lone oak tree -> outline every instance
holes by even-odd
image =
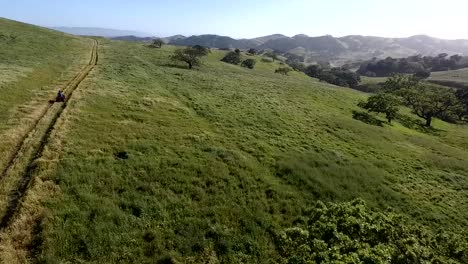
[[[201,64],[201,62],[200,58],[207,55],[207,52],[201,52],[199,49],[191,47],[187,47],[189,48],[180,49],[176,50],[172,56],[170,57],[174,60],[184,62],[188,64],[189,69],[193,69],[193,66],[197,66]]]

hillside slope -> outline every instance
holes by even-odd
[[[295,71],[286,76],[273,73],[280,64],[264,62],[258,56],[255,69],[251,70],[220,62],[225,53],[213,50],[199,69],[191,70],[168,59],[177,47],[165,46],[160,49],[150,49],[141,43],[101,40],[98,65],[78,90],[52,133],[52,139],[37,164],[35,180],[22,204],[24,210],[33,215],[22,214],[8,232],[0,237],[0,259],[6,263],[172,263],[278,263],[283,262],[276,236],[286,229],[303,224],[310,209],[318,201],[340,202],[362,197],[375,210],[391,209],[406,216],[405,221],[462,233],[466,231],[468,215],[468,128],[435,120],[433,130],[421,129],[417,124],[420,120],[405,110],[393,124],[371,125],[353,118],[353,111],[359,111],[355,104],[367,96],[359,92],[322,83]],[[52,34],[41,43],[82,42],[65,50],[81,54],[89,41],[17,24],[33,34]],[[16,47],[27,50],[25,43]],[[37,63],[43,59],[37,54]]]
[[[446,85],[451,87],[468,89],[468,68],[463,68],[463,69],[447,71],[437,72],[433,72],[428,80],[432,82],[437,83],[442,85]]]
[[[298,73],[285,77],[273,73],[278,64],[259,62],[253,71],[220,62],[223,52],[213,52],[200,69],[191,71],[180,65],[173,65],[168,57],[175,48],[149,49],[138,43],[106,42],[101,53],[101,66],[85,84],[87,88],[77,96],[81,98],[68,114],[72,116],[64,125],[62,139],[63,157],[55,174],[40,176],[58,183],[62,194],[48,203],[49,213],[44,222],[42,259],[48,262],[82,261],[95,263],[130,262],[146,262],[169,255],[184,263],[199,263],[208,259],[217,259],[225,263],[264,263],[279,261],[272,233],[294,226],[308,207],[318,200],[331,201],[346,201],[360,196],[375,208],[391,207],[417,222],[436,227],[440,226],[456,228],[467,224],[468,152],[467,129],[437,121],[435,131],[418,131],[412,116],[406,112],[393,126],[372,126],[351,118],[357,102],[365,96],[354,91],[323,84]]]
[[[0,18],[0,135],[2,139],[0,146],[0,168],[3,168],[11,150],[25,134],[40,114],[48,105],[48,101],[55,98],[58,89],[78,72],[83,65],[87,64],[89,59],[89,51],[92,45],[91,41],[42,28]]]

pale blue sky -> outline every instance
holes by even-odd
[[[213,0],[179,0],[173,1],[145,0],[0,0],[0,16],[29,23],[46,26],[98,27],[134,30],[145,32],[160,36],[179,34],[189,35],[196,34],[213,34],[228,35],[236,38],[261,36],[276,33],[280,33],[290,36],[301,33],[313,36],[328,34],[338,36],[357,34],[391,37],[406,37],[411,35],[424,34],[436,37],[453,39],[460,38],[468,39],[468,0],[268,0],[239,0],[235,1]]]

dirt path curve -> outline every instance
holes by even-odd
[[[36,161],[41,157],[56,123],[59,118],[66,107],[74,92],[98,62],[98,41],[94,40],[92,49],[90,62],[70,81],[62,89],[66,97],[65,103],[53,103],[49,105],[34,123],[33,125],[12,152],[10,159],[6,166],[0,175],[0,185],[4,185],[2,191],[6,192],[1,194],[7,196],[7,200],[0,209],[0,231],[2,231],[10,225],[13,218],[18,211],[21,203],[29,187],[37,166]]]

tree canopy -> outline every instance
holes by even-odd
[[[221,59],[221,61],[232,64],[237,65],[241,62],[241,59],[240,52],[231,52],[233,51],[229,52]]]
[[[359,74],[351,71],[349,69],[337,67],[336,68],[326,69],[322,68],[322,66],[318,65],[310,65],[304,69],[304,73],[309,76],[314,78],[318,78],[320,81],[324,81],[334,85],[353,88],[357,87],[361,80]]]
[[[399,107],[399,100],[393,94],[387,93],[381,93],[376,95],[370,96],[366,102],[361,102],[357,105],[365,109],[370,112],[383,113],[385,114],[388,122],[390,123],[396,116],[399,110],[398,105]]]
[[[163,40],[158,38],[156,40],[155,38],[149,46],[153,48],[161,48],[163,44],[164,45],[165,44]]]
[[[461,121],[463,119],[468,119],[468,89],[459,89],[456,93],[456,95],[458,99],[460,102],[460,107],[457,115]]]
[[[422,56],[418,55],[405,58],[401,58],[397,59],[390,57],[380,60],[376,58],[362,64],[358,71],[359,74],[371,77],[386,77],[396,73],[414,74],[426,76],[428,72],[442,71],[459,69],[464,67],[468,67],[468,65],[462,62],[463,57],[459,55],[454,55],[449,57],[445,52],[436,56]]]
[[[419,84],[411,88],[402,89],[397,92],[402,98],[404,104],[412,109],[414,114],[424,119],[426,127],[430,127],[432,122],[433,118],[444,118],[451,114],[455,113],[459,103],[458,99],[457,99],[453,90],[449,88],[440,87],[427,84]]]
[[[391,93],[401,98],[402,104],[412,109],[413,113],[422,118],[426,121],[425,125],[430,128],[433,118],[448,119],[451,115],[455,115],[461,106],[461,104],[453,89],[444,87],[437,86],[422,82],[419,79],[412,76],[397,74],[387,79],[383,86],[383,91],[387,93]]]
[[[244,60],[241,64],[241,66],[246,68],[253,69],[255,67],[256,63],[257,62],[253,59],[248,59]]]
[[[177,49],[171,57],[173,60],[178,61],[184,62],[188,64],[189,69],[191,69],[195,66],[199,66],[201,63],[201,57],[206,56],[207,52],[202,52],[200,49],[192,47],[189,47],[181,49]]]

